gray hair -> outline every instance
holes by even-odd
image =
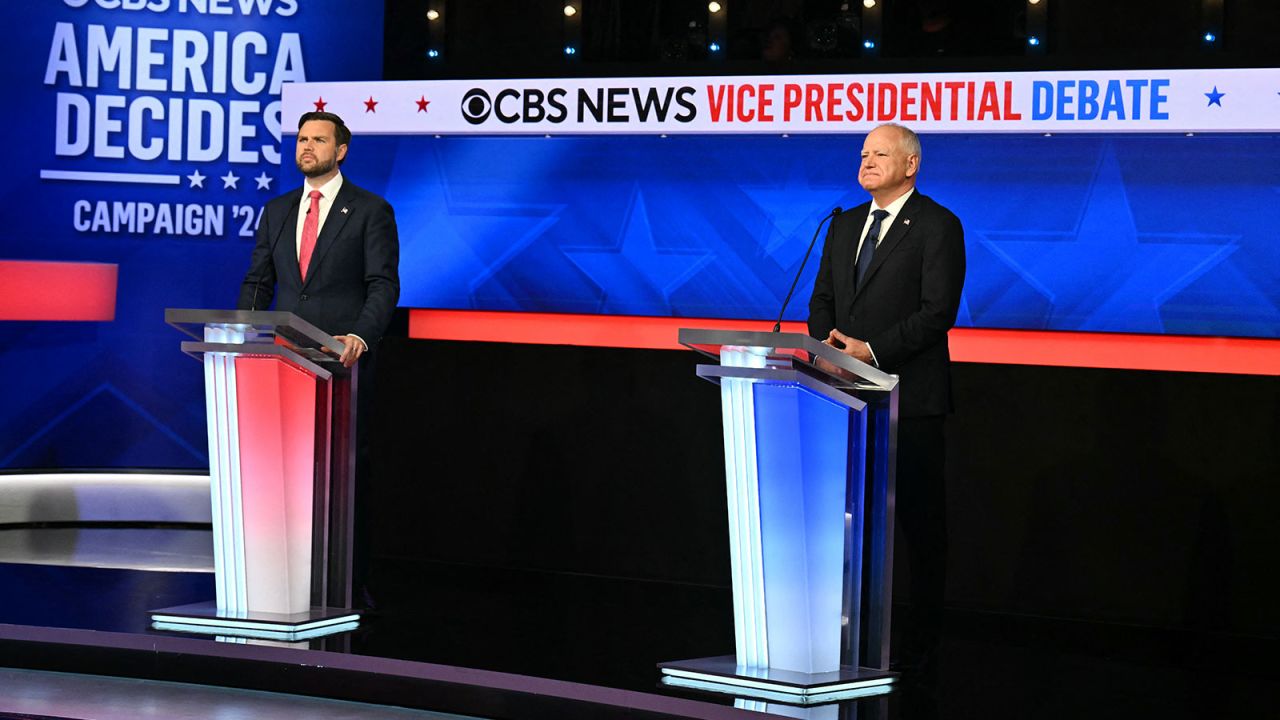
[[[886,123],[878,126],[876,129],[885,128],[893,128],[897,130],[899,134],[899,147],[908,155],[915,155],[918,159],[921,158],[921,144],[918,135],[911,129],[896,123]]]

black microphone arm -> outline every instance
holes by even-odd
[[[268,263],[274,263],[274,250],[280,239],[285,233],[283,227],[281,232],[273,239],[269,247],[269,252],[267,258]],[[255,288],[253,298],[251,304],[251,311],[256,311],[256,299],[261,287],[263,279],[262,273],[258,273],[258,277],[255,281]]]
[[[800,268],[797,272],[780,310],[777,320],[771,332],[779,332],[784,314],[813,249],[817,238],[823,227],[827,222],[842,213],[842,207],[837,206],[824,217],[817,227],[802,261]]]

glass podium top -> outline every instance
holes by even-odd
[[[715,330],[683,328],[679,330],[679,342],[686,347],[719,360],[723,349],[731,349],[764,356],[766,365],[773,367],[782,366],[796,367],[820,373],[836,388],[891,392],[898,385],[898,377],[859,361],[805,334],[735,330]]]
[[[198,341],[206,341],[206,326],[235,330],[238,335],[242,334],[244,344],[258,343],[279,345],[314,363],[334,364],[345,347],[331,336],[295,314],[283,311],[256,311],[213,309],[188,309],[170,308],[165,310],[165,319],[167,323]]]

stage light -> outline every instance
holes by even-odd
[[[873,49],[876,47],[876,43],[872,40],[865,40],[863,43],[863,47],[866,49]]]
[[[572,56],[576,54],[576,49],[572,46],[566,46],[564,49],[564,54],[567,56]]]
[[[863,4],[864,8],[868,9],[872,9],[877,5],[876,0],[863,0]]]
[[[1203,40],[1207,43],[1211,43],[1215,42],[1217,38],[1215,34],[1211,32],[1206,32],[1203,36]]]
[[[434,59],[439,57],[440,55],[439,51],[435,49],[429,49],[427,52],[427,57]]]
[[[722,7],[720,3],[712,1],[708,5],[708,11],[713,14],[721,11]]]
[[[427,12],[426,16],[429,21],[435,21],[440,17],[440,13],[436,9],[432,9]]]
[[[721,47],[718,43],[712,42],[709,46],[709,50],[714,53],[720,51]]]
[[[1040,39],[1036,36],[1030,36],[1028,39],[1028,44],[1034,47],[1040,45]]]
[[[566,4],[563,10],[565,17],[574,17],[577,13],[577,9],[574,5],[570,4]]]
[[[1039,4],[1041,0],[1028,0],[1029,4],[1032,5],[1037,5]]]

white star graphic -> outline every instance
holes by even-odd
[[[254,178],[257,184],[257,189],[270,189],[270,185],[273,178],[269,177],[264,170],[261,175]]]
[[[234,175],[233,171],[229,170],[227,174],[219,178],[224,182],[224,189],[238,189],[237,185],[239,178],[238,176]]]
[[[203,189],[203,182],[207,177],[203,175],[197,169],[191,174],[186,176],[189,180],[189,188],[194,188],[198,187]]]

